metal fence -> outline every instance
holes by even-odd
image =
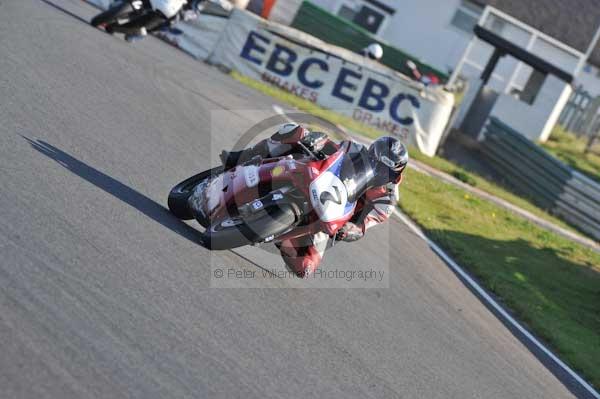
[[[578,86],[572,94],[559,117],[558,123],[566,130],[574,133],[579,136],[596,136],[600,130],[600,96],[596,97],[591,96],[582,86]]]
[[[498,119],[492,117],[485,128],[485,138],[482,144],[482,153],[496,171],[504,176],[505,183],[526,196],[541,207],[560,217],[600,241],[600,184],[573,170],[549,154],[544,150]]]

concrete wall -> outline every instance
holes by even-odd
[[[498,99],[490,115],[504,121],[510,121],[512,127],[520,132],[532,141],[545,141],[548,137],[571,91],[571,87],[567,84],[552,75],[548,75],[532,105],[525,103],[520,100],[509,95],[501,95]]]

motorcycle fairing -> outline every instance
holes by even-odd
[[[330,222],[348,217],[353,212],[356,202],[352,202],[348,201],[348,190],[341,178],[342,165],[344,158],[344,153],[339,153],[335,161],[324,171],[319,174],[311,183],[309,187],[311,204],[321,221],[326,222]]]
[[[259,173],[259,167],[255,165],[249,165],[245,166],[240,168],[242,168],[245,181],[247,187],[250,188],[254,187],[258,185],[260,180]]]
[[[339,177],[344,183],[348,192],[349,202],[355,201],[359,198],[372,186],[374,174],[374,171],[369,160],[368,152],[363,145],[352,142],[345,142],[341,145],[344,151],[344,157],[340,166]]]
[[[199,185],[189,200],[190,207],[195,210],[198,221],[205,227],[225,218],[246,217],[253,218],[257,215],[275,206],[290,205],[296,213],[297,223],[293,229],[277,237],[279,241],[314,234],[319,231],[325,232],[331,236],[351,217],[357,205],[357,200],[369,186],[373,176],[373,172],[364,146],[344,142],[337,152],[324,159],[314,160],[303,158],[284,157],[259,160],[238,166],[210,179],[205,183]]]

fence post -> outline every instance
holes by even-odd
[[[600,130],[596,130],[593,134],[590,134],[589,138],[584,151],[584,154],[589,154],[587,153],[591,152],[591,149],[594,144],[595,140],[597,139],[600,134]]]

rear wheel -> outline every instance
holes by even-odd
[[[92,19],[90,23],[92,26],[97,27],[104,25],[108,25],[114,22],[117,18],[122,16],[128,13],[134,11],[128,2],[123,2],[118,4],[99,14]]]
[[[207,178],[221,174],[224,170],[223,166],[219,166],[191,177],[179,183],[170,191],[168,199],[168,207],[173,214],[180,219],[185,220],[189,220],[194,218],[194,214],[188,204],[188,199],[200,183]]]
[[[253,219],[247,220],[243,220],[238,217],[232,217],[217,221],[206,230],[204,234],[204,242],[206,247],[213,250],[222,250],[235,248],[254,243],[263,241],[271,236],[275,237],[289,230],[296,223],[296,215],[291,205],[280,205],[267,208]]]

